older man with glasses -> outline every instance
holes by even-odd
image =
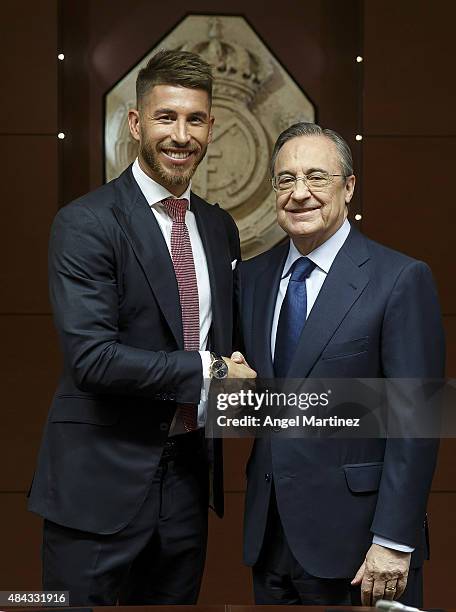
[[[336,132],[308,123],[298,123],[280,134],[271,157],[272,185],[276,193],[277,220],[290,240],[242,265],[240,272],[241,316],[245,358],[262,378],[441,378],[444,373],[444,339],[438,297],[428,265],[369,240],[350,225],[346,217],[355,186],[351,152],[346,142]],[[246,501],[244,559],[253,569],[256,604],[370,605],[380,598],[395,599],[417,606],[422,603],[422,564],[427,552],[426,504],[434,470],[438,445],[434,439],[314,439],[285,438],[273,435],[256,439],[247,470],[248,483]]]

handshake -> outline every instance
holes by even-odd
[[[257,373],[249,366],[242,353],[236,351],[232,353],[231,357],[223,357],[224,360],[228,367],[228,372],[227,377],[230,378],[240,378],[238,379],[257,378]]]

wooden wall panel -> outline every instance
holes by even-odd
[[[27,512],[25,494],[32,478],[37,448],[50,397],[54,387],[57,367],[57,347],[49,313],[47,293],[47,244],[50,223],[57,209],[58,169],[58,142],[57,83],[58,62],[57,0],[24,0],[19,3],[14,0],[5,0],[0,7],[0,29],[3,95],[0,104],[0,158],[3,175],[0,194],[2,209],[1,273],[2,299],[0,310],[0,336],[2,340],[2,359],[0,364],[3,386],[2,410],[3,420],[0,437],[0,539],[2,546],[0,577],[0,589],[39,589],[41,582],[40,556],[41,520]]]
[[[431,493],[428,507],[429,513],[430,537],[430,561],[425,564],[424,577],[425,595],[424,602],[425,608],[447,608],[454,605],[454,574],[455,568],[454,551],[456,547],[456,522],[454,518],[456,514],[456,490],[451,492],[441,493]]]
[[[0,540],[2,544],[2,555],[0,555],[0,590],[39,590],[41,586],[41,519],[26,510],[26,500],[25,493],[13,493],[1,492],[0,497]]]
[[[60,356],[51,315],[34,316],[14,315],[0,316],[0,331],[4,360],[2,371],[4,386],[2,405],[3,426],[0,430],[0,491],[27,491],[32,479],[39,442],[60,368]]]
[[[8,179],[1,182],[0,195],[2,206],[2,224],[5,229],[0,247],[0,257],[3,264],[0,271],[0,282],[3,290],[0,313],[13,313],[17,312],[40,313],[50,312],[47,284],[47,248],[50,225],[57,210],[58,157],[58,147],[64,143],[54,136],[18,135],[0,135],[0,158],[2,162],[2,169]]]
[[[46,0],[38,2],[34,0],[3,0],[1,4],[0,36],[2,51],[1,56],[2,95],[0,101],[0,134],[30,134],[57,133],[57,0]],[[29,171],[34,160],[26,154],[20,159]]]
[[[453,110],[456,100],[456,82],[447,76],[453,72],[451,37],[456,8],[452,1],[438,0],[431,4],[423,0],[370,0],[364,3],[364,70],[362,201],[363,214],[362,229],[370,237],[428,263],[437,281],[442,307],[447,338],[447,375],[455,377],[456,368],[456,287],[454,280],[453,230],[455,219],[455,209],[452,196],[456,137],[456,121]],[[456,479],[454,473],[456,439],[442,440],[429,506],[431,533],[431,561],[425,568],[425,606],[440,607],[453,605],[452,576],[456,567],[452,552],[456,543],[454,516],[456,511]]]
[[[456,138],[390,138],[386,137],[368,138],[363,141],[363,217],[362,230],[371,238],[418,259],[423,260],[429,264],[437,281],[443,313],[456,313],[456,296],[454,278],[453,224],[455,217],[455,208],[449,185],[456,161]]]
[[[452,314],[444,317],[444,325],[446,337],[447,351],[447,377],[456,378],[456,312]],[[449,282],[454,284],[454,281],[450,280]]]
[[[453,63],[454,51],[454,24],[456,17],[456,4],[451,0],[436,0],[431,3],[426,0],[368,0],[363,3],[365,16],[364,23],[364,134],[441,135],[456,134],[456,117],[454,110],[456,99],[456,81],[450,76],[454,71]]]
[[[89,111],[89,59],[90,55],[88,17],[90,0],[59,0],[59,33],[61,41],[61,47],[65,52],[65,60],[60,64],[59,79],[59,111],[61,128],[66,134],[65,142],[60,151],[60,174],[59,205],[61,206],[89,191],[88,185],[90,171],[88,153],[90,149],[89,136],[92,120]],[[109,20],[109,8],[100,20]],[[76,1],[79,10],[70,11]]]
[[[238,492],[245,491],[246,485],[245,469],[253,442],[253,439],[247,438],[228,438],[224,440],[224,486],[226,491],[231,492]]]
[[[244,495],[240,493],[226,493],[225,498],[225,516],[223,520],[218,519],[212,511],[210,515],[208,553],[202,589],[199,600],[199,604],[208,604],[225,603],[230,604],[253,603],[253,593],[251,581],[251,570],[242,564],[242,520],[244,504]]]
[[[441,492],[456,491],[456,474],[454,469],[456,454],[456,438],[450,438],[446,439],[442,439],[440,446],[437,466],[435,475],[433,480],[432,489],[433,492]]]

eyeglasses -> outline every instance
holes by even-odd
[[[310,191],[319,191],[329,186],[332,182],[334,177],[342,177],[347,178],[343,175],[339,174],[330,174],[326,172],[313,172],[308,175],[304,175],[301,177],[296,177],[292,175],[286,174],[275,176],[271,179],[273,189],[277,192],[284,192],[293,191],[296,187],[297,181],[302,180]]]

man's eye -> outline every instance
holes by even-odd
[[[202,118],[198,117],[194,117],[190,119],[190,121],[192,124],[199,125],[203,123],[203,122]]]
[[[294,177],[288,176],[282,176],[284,177],[280,177],[278,181],[279,186],[284,187],[291,186],[295,181]]]
[[[163,122],[168,122],[172,120],[170,116],[168,115],[162,115],[157,117],[157,120]]]
[[[314,184],[319,184],[319,183],[327,181],[328,177],[326,174],[322,173],[311,173],[307,178],[308,181]]]

